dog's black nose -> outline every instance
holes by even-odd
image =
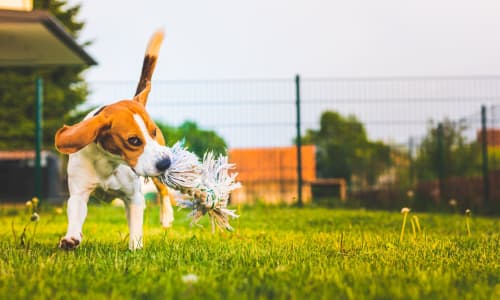
[[[169,157],[166,157],[156,163],[156,166],[157,170],[162,171],[164,171],[170,167],[171,163],[171,161]]]

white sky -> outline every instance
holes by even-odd
[[[100,64],[85,73],[93,91],[88,103],[101,104],[132,96],[139,74],[147,41],[154,30],[160,27],[165,29],[166,36],[154,76],[155,81],[184,79],[291,78],[298,73],[304,78],[323,77],[364,77],[500,75],[500,0],[364,0],[329,1],[325,0],[230,0],[124,1],[71,0],[71,3],[83,3],[80,18],[87,22],[79,41],[95,41],[87,50]],[[175,125],[186,119],[194,120],[203,127],[214,129],[225,137],[231,146],[290,145],[294,132],[293,123],[295,116],[291,106],[286,113],[260,107],[238,106],[195,107],[187,105],[161,106],[175,97],[171,94],[187,94],[187,100],[198,101],[195,95],[205,97],[207,88],[211,98],[237,97],[239,87],[245,83],[228,86],[194,85],[186,87],[166,84],[153,86],[150,104],[150,112]],[[335,109],[344,114],[355,113],[366,125],[371,139],[407,141],[409,135],[421,135],[425,132],[425,121],[431,118],[440,119],[446,116],[458,118],[478,111],[481,103],[473,99],[470,103],[425,103],[389,103],[365,102],[323,105],[306,112],[307,122],[317,122],[323,109]],[[249,123],[270,123],[280,114],[279,122],[293,124],[286,128],[266,127],[250,128],[218,125],[232,119],[239,125]],[[337,90],[326,87],[317,95],[326,99],[333,99]],[[392,126],[415,117],[424,122],[410,127]],[[495,82],[491,94],[495,96],[487,105],[499,103],[495,97],[500,94],[498,86]],[[449,88],[433,93],[444,96],[455,91]],[[268,91],[266,87],[250,92],[254,95]],[[388,120],[386,125],[368,125],[380,120]],[[293,98],[293,90],[287,89],[283,95]],[[272,97],[282,97],[278,90]],[[248,113],[252,109],[262,109],[254,113]],[[436,89],[431,82],[427,88]],[[119,83],[105,83],[101,81],[114,81]]]
[[[100,64],[87,73],[87,80],[135,80],[138,76],[146,43],[151,33],[158,27],[165,27],[166,38],[154,79],[273,78],[287,78],[299,73],[306,77],[369,76],[406,76],[500,74],[500,0],[377,0],[322,1],[318,0],[240,0],[120,1],[75,0],[71,2],[84,4],[80,16],[87,23],[79,41],[90,40],[96,41],[87,49]]]

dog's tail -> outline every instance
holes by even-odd
[[[148,44],[144,58],[140,79],[136,91],[135,96],[142,92],[147,86],[148,82],[150,82],[155,68],[159,52],[162,42],[164,38],[164,33],[162,29],[155,31]]]

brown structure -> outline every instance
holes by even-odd
[[[291,204],[296,202],[298,186],[297,183],[297,150],[295,146],[289,147],[261,148],[254,148],[232,149],[229,152],[229,161],[236,164],[236,170],[239,174],[237,180],[242,183],[242,187],[234,192],[231,196],[232,203],[254,203],[257,201],[263,201],[273,204],[286,202],[285,203]],[[302,193],[304,202],[310,202],[312,198],[311,183],[316,180],[315,146],[310,145],[302,146],[302,169],[303,183]]]
[[[0,67],[18,67],[22,66],[26,67],[45,66],[76,65],[96,65],[96,61],[73,39],[71,35],[58,20],[47,11],[41,10],[28,11],[24,10],[12,10],[11,6],[7,11],[0,3]]]
[[[5,203],[24,202],[30,199],[34,193],[34,187],[32,183],[34,179],[35,155],[35,150],[15,150],[11,151],[0,151],[0,182],[2,182],[2,187],[0,190],[0,203]],[[63,200],[62,187],[62,180],[60,172],[60,163],[59,156],[49,151],[42,151],[41,156],[41,164],[43,177],[42,192],[43,199],[49,202],[59,202]]]
[[[0,1],[0,67],[45,67],[95,65],[96,61],[84,50],[58,20],[47,11],[43,10],[33,10],[33,1],[17,0]],[[2,185],[0,192],[0,202],[26,201],[36,194],[36,186],[40,187],[42,196],[50,201],[58,201],[62,199],[60,196],[59,163],[57,155],[44,151],[1,151],[0,156],[0,178]],[[42,107],[42,98],[33,96],[33,104]],[[37,148],[34,139],[32,148]],[[37,123],[41,126],[41,120]]]
[[[347,193],[347,184],[345,179],[343,178],[319,178],[310,182],[313,188],[314,187],[319,187],[324,186],[328,187],[333,186],[338,186],[339,188],[339,199],[344,202],[346,201]]]
[[[488,147],[500,147],[500,129],[487,129],[486,132],[486,139]],[[477,135],[477,141],[481,144],[483,139],[482,136],[482,130],[478,130]]]

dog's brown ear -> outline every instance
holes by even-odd
[[[65,154],[70,154],[76,152],[96,140],[96,139],[101,131],[109,126],[108,122],[100,115],[96,116],[71,126],[64,125],[61,129],[58,130],[55,136],[55,146],[58,151]]]
[[[143,62],[141,74],[134,98],[135,101],[138,101],[144,105],[146,104],[150,88],[150,84],[152,77],[156,64],[158,58],[160,47],[164,38],[164,32],[160,29],[155,32],[152,36],[147,47]],[[143,96],[140,96],[144,91],[149,88]]]

